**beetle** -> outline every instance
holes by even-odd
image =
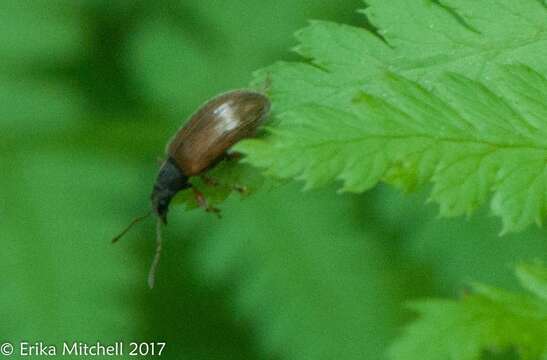
[[[158,262],[161,249],[161,224],[167,224],[167,216],[170,202],[178,192],[193,187],[189,181],[190,177],[202,175],[228,156],[227,151],[240,140],[254,136],[258,128],[266,119],[269,113],[271,105],[269,100],[264,94],[249,90],[234,90],[220,95],[204,103],[175,134],[166,147],[167,158],[162,164],[157,175],[150,198],[152,209],[149,213],[133,220],[112,242],[116,242],[135,224],[146,218],[153,212],[157,215],[157,246],[156,253],[149,277],[149,286],[153,286],[154,272]],[[197,203],[208,211],[217,212],[218,210],[208,205],[202,194],[194,188]]]
[[[226,157],[227,150],[240,140],[254,136],[258,127],[263,123],[270,109],[270,102],[266,96],[257,92],[242,90],[236,90],[220,95],[205,103],[174,136],[167,146],[167,158],[160,168],[151,196],[152,208],[163,223],[167,223],[168,207],[173,197],[180,191],[193,186],[188,182],[189,177],[200,175],[213,167],[220,161]],[[206,207],[202,199],[198,199],[198,203]],[[207,206],[207,210],[215,211]]]

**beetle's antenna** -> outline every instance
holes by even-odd
[[[160,218],[157,219],[156,234],[156,251],[149,271],[148,280],[148,285],[150,289],[154,288],[156,275],[156,271],[161,257],[162,247],[162,234],[161,229],[162,223]]]
[[[137,217],[133,219],[129,225],[118,235],[112,239],[112,243],[116,243],[119,240],[136,224],[140,222],[145,219],[152,214],[152,210],[149,211],[149,212],[142,216]]]

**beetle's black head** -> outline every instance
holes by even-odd
[[[172,158],[168,158],[161,167],[156,180],[151,196],[152,207],[156,214],[162,221],[165,225],[167,222],[167,216],[169,205],[173,197],[181,190],[191,187],[191,185],[188,181],[188,177],[183,174]]]

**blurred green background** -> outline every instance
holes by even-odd
[[[163,359],[380,359],[401,328],[412,317],[401,304],[406,300],[427,296],[460,296],[469,280],[477,280],[512,289],[517,287],[512,275],[512,264],[546,255],[545,231],[535,229],[499,238],[500,224],[485,210],[469,219],[438,219],[436,206],[426,204],[426,194],[403,195],[384,186],[362,195],[337,195],[333,188],[303,193],[298,183],[263,191],[243,201],[236,195],[223,204],[223,220],[200,211],[185,212],[181,207],[172,209],[156,290],[148,290],[145,279],[154,249],[154,225],[150,220],[113,247],[109,239],[133,217],[149,207],[148,198],[166,142],[186,117],[205,100],[222,91],[247,86],[253,71],[279,60],[297,60],[288,50],[295,45],[292,34],[313,18],[363,25],[365,20],[355,10],[364,5],[358,0],[280,0],[273,2],[245,0],[218,1],[214,0],[0,0],[0,218],[1,258],[0,341],[62,342],[167,341]]]

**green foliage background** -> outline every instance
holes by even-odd
[[[292,34],[314,18],[362,26],[364,19],[355,12],[362,2],[325,0],[260,2],[250,1],[0,0],[0,165],[0,238],[3,246],[0,256],[0,341],[42,341],[52,343],[67,341],[167,341],[166,359],[380,359],[412,315],[402,305],[405,301],[426,297],[460,297],[471,280],[511,290],[520,288],[513,275],[513,266],[523,260],[545,259],[547,244],[544,230],[533,228],[499,237],[500,221],[483,208],[473,218],[437,219],[438,206],[426,203],[426,192],[403,195],[382,184],[366,194],[337,194],[334,186],[307,192],[292,184],[268,188],[244,200],[235,195],[222,205],[223,220],[201,212],[174,208],[165,234],[166,244],[156,289],[149,291],[145,280],[154,247],[154,226],[147,222],[114,247],[108,241],[128,220],[148,207],[148,198],[165,142],[202,101],[219,92],[248,85],[253,71],[277,61],[297,59],[286,50],[296,44]],[[513,358],[511,351],[492,357]]]

